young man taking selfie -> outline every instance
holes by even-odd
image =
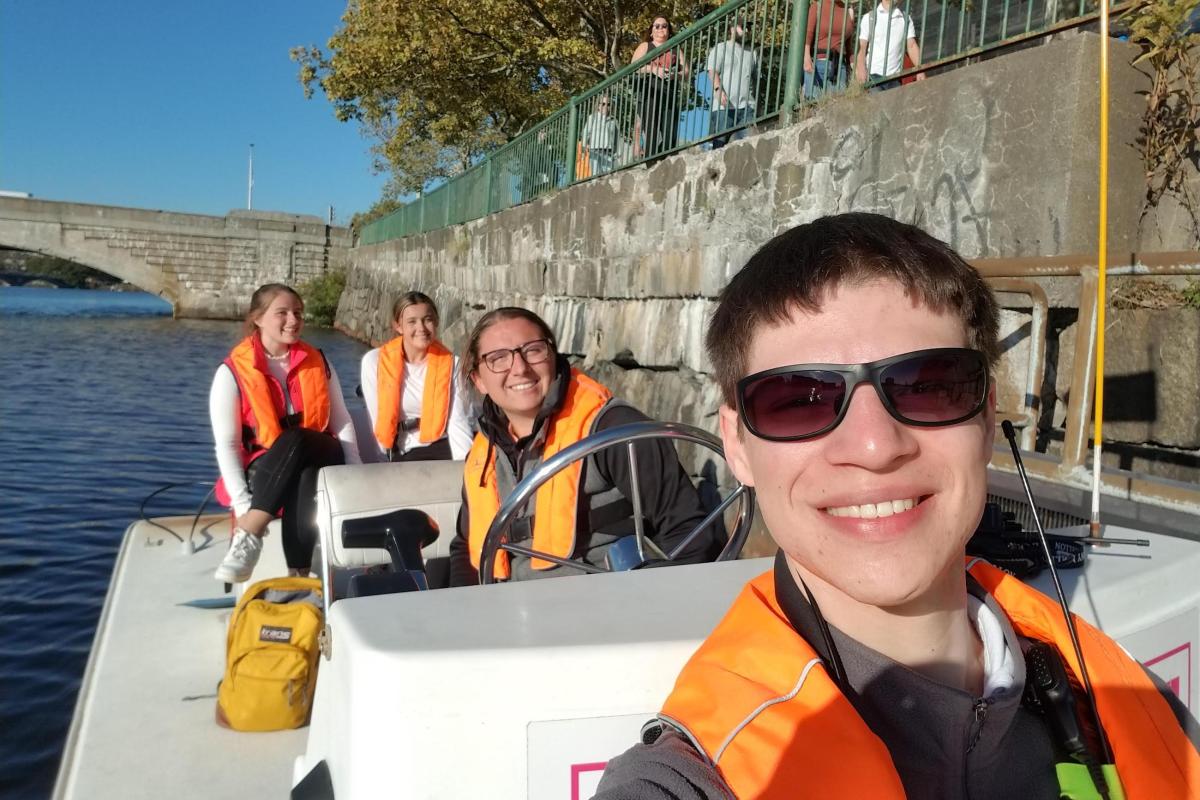
[[[982,518],[996,423],[997,303],[981,276],[945,244],[909,225],[873,214],[842,214],[786,231],[761,248],[723,291],[707,335],[708,350],[723,397],[719,425],[730,468],[741,481],[755,488],[761,516],[780,549],[773,570],[748,583],[725,618],[686,665],[659,716],[643,730],[643,743],[609,763],[598,798],[998,798],[1117,797],[1114,772],[1129,798],[1191,797],[1200,794],[1200,759],[1184,727],[1188,712],[1113,641],[1084,622],[1076,623],[1094,694],[1066,691],[1086,721],[1093,703],[1102,727],[1067,741],[1052,720],[1063,708],[1027,697],[1027,652],[1037,649],[1036,670],[1059,663],[1077,679],[1079,670],[1062,612],[1054,601],[985,563],[967,561],[964,547]]]

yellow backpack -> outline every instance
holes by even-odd
[[[319,655],[318,638],[323,626],[320,580],[314,578],[280,577],[257,582],[247,589],[228,622],[226,671],[218,689],[217,720],[220,725],[243,731],[267,731],[297,728],[307,723],[315,688]]]

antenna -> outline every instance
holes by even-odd
[[[1098,258],[1096,368],[1093,429],[1093,462],[1090,534],[1094,537],[1100,536],[1100,507],[1103,437],[1105,332],[1106,328],[1106,294],[1108,199],[1109,63],[1109,3],[1100,3],[1100,55],[1099,72],[1100,94],[1099,124],[1098,225]]]
[[[1001,426],[1005,437],[1008,441],[1012,450],[1016,467],[1022,483],[1047,564],[1066,623],[1080,670],[1080,676],[1089,700],[1089,704],[1103,753],[1104,763],[1114,763],[1112,751],[1101,724],[1090,679],[1078,638],[1073,616],[1070,612],[1049,545],[1032,493],[1027,474],[1022,461],[1016,439],[1015,429],[1010,421],[1003,419]]]

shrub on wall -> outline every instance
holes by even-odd
[[[345,271],[337,270],[328,272],[303,283],[297,287],[304,301],[306,324],[319,327],[332,327],[340,298],[346,283]]]

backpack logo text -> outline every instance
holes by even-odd
[[[290,643],[292,636],[292,629],[287,627],[280,627],[264,625],[260,627],[259,638],[260,641],[279,643]]]

